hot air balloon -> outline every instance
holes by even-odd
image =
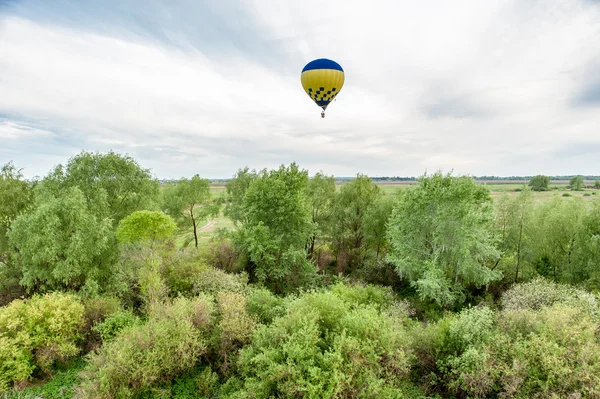
[[[328,106],[336,97],[342,88],[345,80],[345,75],[343,69],[337,62],[324,58],[320,58],[309,62],[303,69],[301,75],[301,82],[304,89],[308,95],[318,106],[322,108],[321,117],[325,118],[325,111]]]

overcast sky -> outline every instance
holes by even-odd
[[[245,165],[258,170],[296,162],[312,174],[320,170],[340,177],[363,173],[373,176],[416,176],[438,170],[473,175],[600,174],[600,0],[424,0],[418,1],[310,0],[297,1],[265,0],[0,0],[0,164],[13,160],[28,177],[41,176],[80,151],[115,151],[133,156],[159,178],[175,178],[199,173],[204,178],[228,178]],[[306,63],[322,56],[339,62],[346,72],[346,84],[322,120],[320,110],[302,90],[299,74]]]

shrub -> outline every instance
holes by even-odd
[[[248,313],[245,297],[238,293],[232,292],[219,292],[217,296],[217,301],[219,312],[219,320],[213,335],[215,343],[218,359],[219,369],[224,375],[228,375],[232,364],[237,357],[238,350],[248,343],[258,321]]]
[[[597,338],[597,323],[585,310],[562,304],[557,304],[536,312],[531,310],[509,311],[502,312],[500,322],[503,329],[514,340],[512,345],[508,346],[511,350],[511,360],[504,365],[502,379],[512,381],[512,389],[518,396],[565,397],[577,392],[586,397],[594,397],[600,395],[600,343]]]
[[[181,295],[189,297],[193,297],[197,292],[194,287],[199,275],[206,271],[209,267],[201,260],[187,255],[180,255],[174,260],[165,265],[163,269],[163,273],[165,284],[167,285],[170,297],[174,297]]]
[[[577,289],[567,285],[552,282],[546,279],[540,277],[526,283],[515,284],[503,294],[502,299],[503,310],[522,310],[524,309],[537,310],[560,303],[582,308],[591,314],[596,315],[600,312],[600,303],[597,297],[585,291]]]
[[[84,345],[86,352],[88,352],[94,349],[101,344],[102,336],[93,328],[97,325],[103,322],[108,317],[121,309],[120,303],[118,299],[114,297],[102,297],[90,298],[85,298],[83,301],[85,309],[84,312],[84,317],[85,323],[83,329],[86,339]]]
[[[38,369],[45,374],[50,373],[57,362],[65,362],[79,353],[79,349],[76,344],[82,336],[81,331],[84,324],[84,306],[74,295],[60,293],[53,293],[42,296],[36,295],[27,300],[16,300],[7,306],[0,309],[0,392],[6,389],[12,383],[21,382],[30,378],[33,373]]]
[[[93,328],[93,330],[99,334],[103,342],[109,341],[118,335],[123,330],[140,322],[139,317],[135,316],[131,311],[119,311],[114,313]]]
[[[229,397],[236,398],[251,397],[258,398],[285,397],[324,398],[352,397],[379,398],[402,397],[401,387],[409,369],[409,357],[403,331],[397,327],[393,321],[374,306],[348,302],[332,292],[316,292],[303,295],[289,304],[287,313],[268,326],[264,325],[258,327],[250,345],[241,350],[239,364],[243,382],[234,377],[223,387],[234,386],[237,391]]]
[[[239,256],[231,240],[227,238],[216,237],[210,241],[203,251],[203,255],[209,265],[229,273],[238,273],[242,271],[244,265],[239,262]]]
[[[221,291],[227,291],[241,293],[246,292],[247,288],[248,276],[244,273],[237,275],[229,274],[221,270],[208,267],[198,274],[195,279],[192,292],[196,295],[203,293],[214,295]]]
[[[248,312],[259,319],[262,323],[269,324],[276,318],[285,315],[285,301],[283,298],[275,296],[271,291],[265,288],[260,288],[254,287],[249,290],[246,301]]]
[[[127,328],[111,340],[105,343],[99,351],[91,354],[78,393],[83,398],[130,398],[163,383],[169,382],[175,377],[193,369],[200,356],[205,352],[206,343],[202,336],[202,330],[208,329],[212,319],[211,302],[203,297],[192,300],[181,297],[169,304],[161,304],[154,307],[147,323]]]

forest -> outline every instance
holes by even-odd
[[[359,174],[342,184],[323,172],[311,174],[296,163],[260,170],[241,167],[218,192],[201,173],[164,184],[129,155],[83,151],[35,179],[25,179],[20,165],[6,163],[0,173],[0,398],[256,398],[600,398],[600,196],[599,183],[586,186],[573,176],[573,192],[584,189],[584,194],[537,197],[536,181],[495,197],[472,177],[441,173],[426,174],[392,193],[384,190],[369,176]],[[207,239],[202,233],[209,220],[228,220],[229,227],[216,227]]]

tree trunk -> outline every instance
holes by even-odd
[[[517,249],[517,261],[515,279],[515,284],[518,280],[518,278],[520,263],[520,257],[522,242],[523,223],[523,219],[521,217],[521,222],[520,227],[518,244]]]
[[[193,230],[195,242],[195,248],[198,249],[198,244],[197,227],[195,219],[193,212],[193,204],[190,209],[190,215],[192,220],[193,226]]]
[[[455,286],[458,282],[459,274],[459,260],[457,260],[456,270],[455,279]]]

